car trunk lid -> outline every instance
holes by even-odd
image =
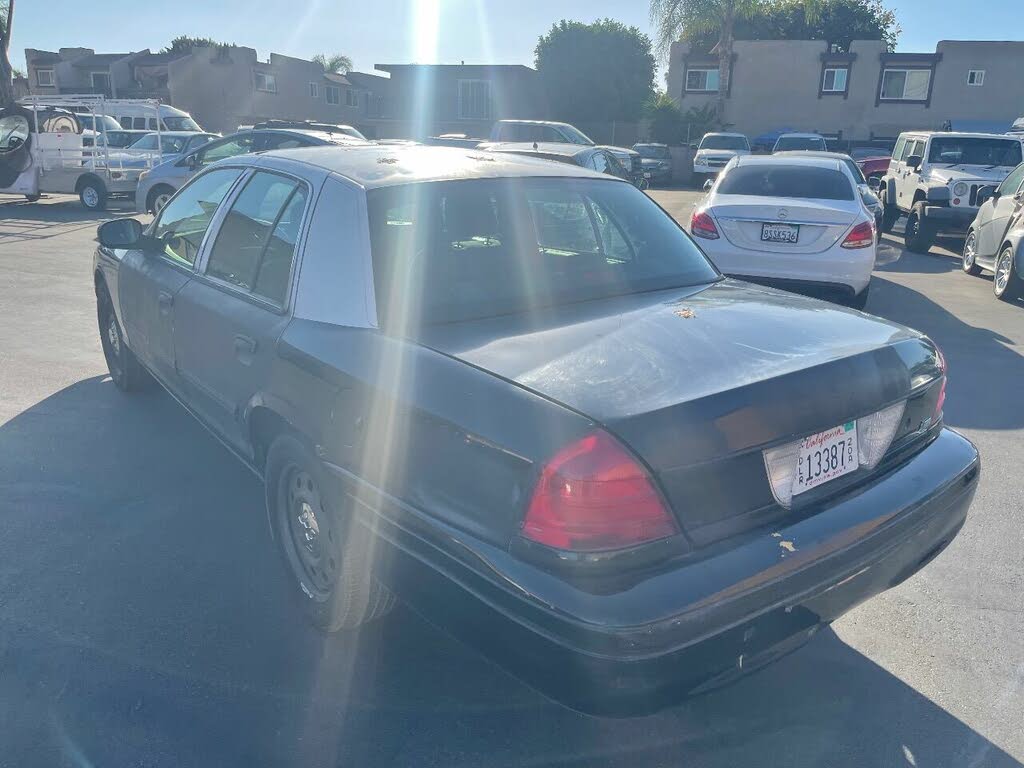
[[[856,201],[808,200],[730,195],[717,195],[708,210],[719,224],[726,239],[735,246],[768,253],[812,253],[823,252],[836,244],[856,222],[858,209]],[[795,242],[774,242],[763,238],[764,231],[779,231],[789,233],[796,238]]]

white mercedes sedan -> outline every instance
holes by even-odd
[[[707,195],[694,209],[689,230],[722,273],[797,291],[822,294],[859,309],[865,306],[876,255],[876,227],[873,215],[865,207],[857,187],[837,159],[822,157],[745,156],[732,159],[715,182],[707,186]]]

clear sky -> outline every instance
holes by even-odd
[[[536,39],[561,18],[589,21],[606,16],[650,31],[646,0],[324,0],[18,0],[10,58],[16,67],[24,68],[24,48],[92,47],[98,52],[134,51],[147,47],[155,51],[180,34],[204,36],[254,47],[263,59],[270,51],[307,58],[317,53],[345,53],[352,58],[357,69],[369,71],[375,63],[532,63]],[[1019,0],[888,0],[903,28],[898,51],[931,51],[939,39],[993,39],[1024,38]]]

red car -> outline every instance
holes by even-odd
[[[866,179],[870,180],[872,177],[880,178],[887,172],[891,157],[882,150],[871,148],[858,148],[851,151],[851,155],[857,163]]]

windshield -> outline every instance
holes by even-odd
[[[388,322],[409,325],[526,312],[539,307],[714,281],[719,275],[680,227],[634,186],[622,182],[585,179],[500,179],[426,183],[373,190],[367,194],[376,300]]]
[[[698,148],[703,149],[731,150],[736,151],[745,150],[749,150],[749,145],[746,138],[742,136],[710,135],[706,135],[702,140]]]
[[[190,116],[164,116],[162,119],[166,129],[172,131],[201,131],[199,126]]]
[[[571,125],[559,125],[558,129],[565,137],[569,143],[583,145],[595,145],[593,141],[583,133]]]
[[[670,149],[666,146],[636,144],[633,148],[642,158],[649,159],[671,159]]]
[[[807,199],[854,200],[854,190],[851,182],[842,172],[826,168],[765,163],[754,165],[740,165],[733,168],[722,178],[715,190],[716,194]]]
[[[158,136],[155,132],[144,136],[130,146],[131,149],[144,150],[155,150],[160,149],[163,154],[172,154],[181,152],[186,142],[188,137],[161,135],[158,142]]]
[[[824,151],[827,149],[824,139],[820,137],[807,137],[783,136],[778,139],[774,151],[790,151],[794,150],[819,151]]]
[[[963,164],[1014,167],[1022,162],[1021,142],[1016,139],[1007,139],[964,137],[933,137],[928,152],[928,162],[934,164]]]

